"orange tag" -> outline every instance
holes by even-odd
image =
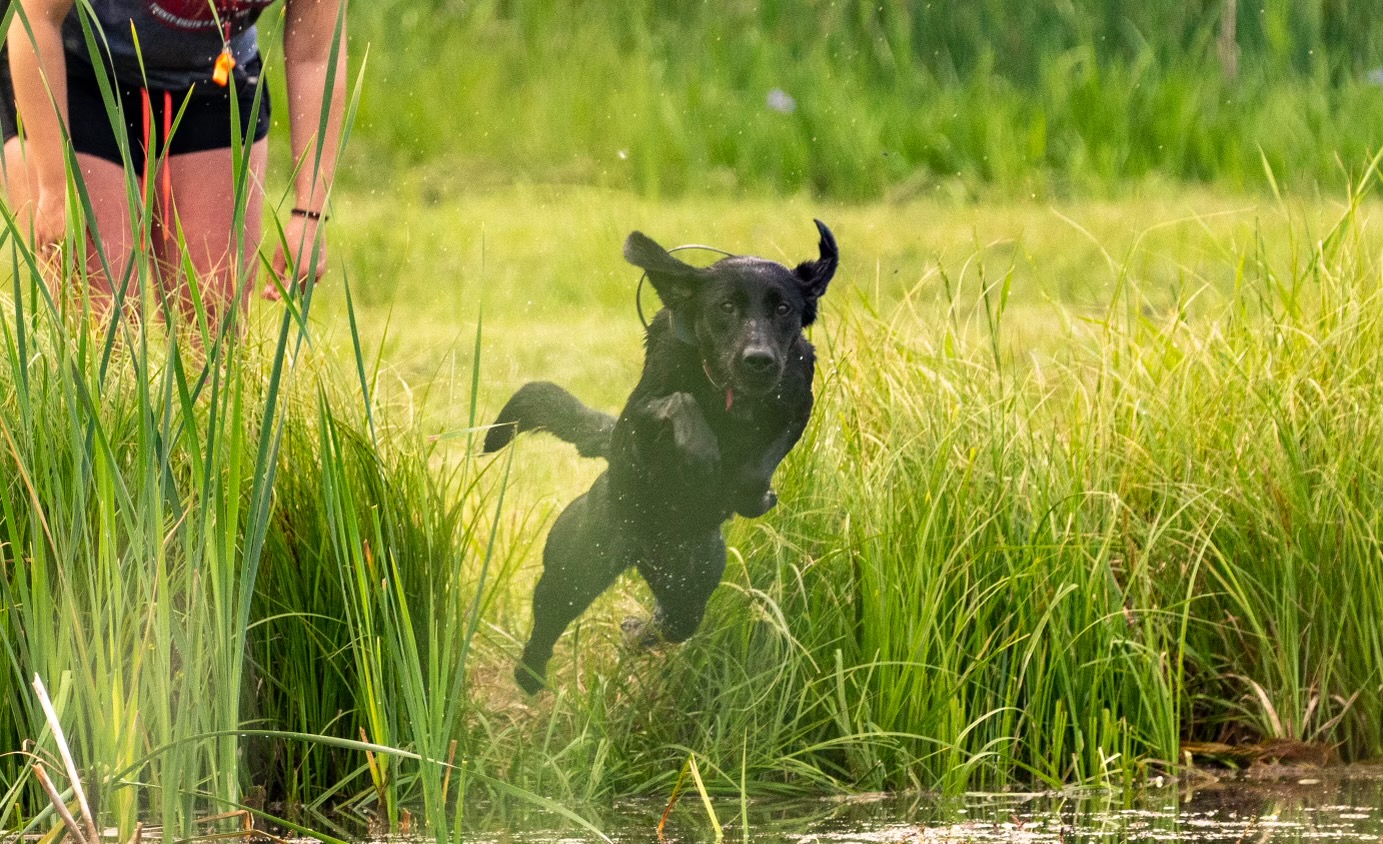
[[[228,47],[222,50],[215,63],[213,74],[213,80],[218,86],[226,87],[230,80],[231,70],[235,67],[236,63]]]

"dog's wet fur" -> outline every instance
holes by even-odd
[[[544,570],[533,597],[533,630],[514,676],[528,694],[541,690],[555,642],[568,625],[629,566],[637,567],[658,602],[650,621],[626,623],[626,632],[642,645],[683,641],[695,632],[724,569],[727,554],[720,527],[734,514],[753,518],[767,513],[778,501],[770,485],[774,470],[802,435],[811,411],[814,350],[801,331],[816,319],[818,302],[835,272],[839,258],[833,234],[818,220],[820,256],[791,269],[774,261],[748,256],[727,257],[704,269],[687,265],[640,232],[631,233],[624,246],[626,260],[643,269],[664,305],[647,328],[644,373],[617,419],[589,408],[556,384],[534,381],[520,388],[503,408],[483,443],[486,453],[501,449],[521,431],[543,430],[577,446],[581,455],[607,458],[608,469],[559,515],[549,534],[544,553]]]

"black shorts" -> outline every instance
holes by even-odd
[[[239,138],[257,141],[267,136],[270,122],[270,105],[267,87],[252,85],[240,86],[233,92],[210,83],[179,91],[149,90],[150,118],[148,122],[149,138],[159,151],[167,140],[169,155],[230,148],[232,131],[231,96],[238,98]],[[84,60],[67,56],[69,129],[74,149],[121,165],[122,157],[93,67]],[[144,89],[121,84],[118,93],[123,110],[124,130],[135,170],[143,171],[145,155]],[[0,131],[6,141],[19,134],[14,115],[14,98],[6,50],[0,50]],[[249,77],[259,79],[260,62],[257,57],[244,68]],[[164,126],[177,122],[170,140],[164,137]],[[263,87],[258,107],[254,107],[257,89]]]

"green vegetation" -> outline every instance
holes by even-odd
[[[371,44],[355,171],[374,189],[377,173],[423,167],[446,176],[444,190],[514,182],[580,182],[634,190],[649,196],[800,192],[846,200],[1007,195],[1049,197],[1121,192],[1146,181],[1212,182],[1238,189],[1263,187],[1263,155],[1285,183],[1342,191],[1383,137],[1383,90],[1368,74],[1383,63],[1383,27],[1373,6],[1354,0],[1132,4],[1108,0],[1038,3],[991,0],[955,3],[847,2],[598,3],[543,0],[408,3],[385,0],[353,9],[357,37]],[[769,105],[775,89],[793,98],[790,112]],[[1233,6],[1235,47],[1220,43]]]
[[[687,752],[695,751],[714,789],[736,790],[742,769],[755,790],[912,787],[960,789],[1024,782],[1138,779],[1180,762],[1180,741],[1298,739],[1338,744],[1343,759],[1377,757],[1381,653],[1367,621],[1380,599],[1373,452],[1337,444],[1370,441],[1377,404],[1377,205],[1254,202],[1203,195],[1046,208],[1038,205],[822,207],[804,200],[684,201],[670,206],[601,191],[512,192],[431,206],[406,222],[408,243],[369,220],[391,206],[370,198],[351,208],[375,240],[356,275],[389,254],[398,296],[359,306],[361,325],[395,324],[381,341],[399,379],[418,383],[457,312],[485,310],[482,405],[494,410],[517,384],[539,372],[613,410],[637,375],[639,329],[632,308],[633,273],[618,260],[619,233],[637,224],[654,233],[696,230],[698,240],[729,247],[767,243],[783,261],[810,247],[809,214],[822,213],[853,244],[815,340],[823,358],[817,420],[778,480],[784,504],[766,519],[734,523],[731,568],[702,634],[680,649],[648,656],[620,651],[618,624],[644,597],[634,577],[599,604],[557,651],[554,697],[526,707],[507,679],[539,555],[530,545],[477,648],[491,683],[482,700],[488,726],[504,728],[471,763],[537,791],[581,798],[670,790]],[[515,513],[500,542],[539,540],[529,513],[549,515],[582,489],[598,466],[541,437],[520,441],[507,494]],[[463,424],[467,405],[417,393],[411,399],[440,429]],[[430,301],[442,316],[421,316],[411,301]]]
[[[1379,91],[1362,81],[1383,41],[1348,2],[1241,10],[1238,76],[1229,82],[1215,47],[1224,3],[1176,14],[1093,3],[1015,7],[993,0],[953,10],[844,5],[636,4],[622,9],[554,3],[358,4],[351,25],[366,61],[349,170],[333,203],[333,278],[306,300],[253,306],[247,331],[159,323],[93,331],[75,298],[53,298],[11,225],[0,248],[12,280],[0,303],[0,830],[49,831],[55,824],[32,763],[66,787],[58,746],[29,683],[46,683],[100,823],[128,839],[138,821],[164,823],[182,836],[207,829],[196,819],[269,796],[271,813],[338,837],[423,820],[439,838],[461,837],[474,796],[518,795],[550,810],[672,791],[690,757],[707,793],[756,795],[1126,781],[1177,769],[1183,742],[1291,739],[1331,745],[1347,760],[1383,757],[1382,516],[1383,241],[1368,152],[1383,121]],[[636,578],[623,579],[558,645],[550,694],[524,700],[510,680],[547,521],[600,467],[539,436],[481,460],[472,439],[515,386],[534,377],[561,381],[597,407],[618,408],[641,364],[633,272],[618,256],[628,230],[794,261],[812,253],[811,216],[836,229],[844,260],[813,338],[821,359],[816,420],[779,475],[780,508],[730,528],[731,565],[701,634],[682,647],[640,654],[621,649],[618,622],[646,601]],[[774,86],[797,98],[791,115],[765,107]]]

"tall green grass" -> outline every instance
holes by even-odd
[[[1167,306],[1152,306],[1140,280],[1115,263],[1119,291],[1102,318],[1069,315],[1061,341],[1015,359],[1000,308],[1006,278],[990,278],[986,295],[968,278],[969,301],[914,302],[884,315],[853,307],[830,313],[816,338],[825,355],[815,422],[779,477],[784,507],[759,523],[736,523],[728,578],[700,636],[664,665],[619,669],[636,680],[639,724],[619,732],[631,776],[616,788],[668,782],[681,754],[697,753],[725,790],[736,790],[742,766],[765,787],[989,789],[1014,783],[1127,782],[1177,768],[1181,742],[1299,740],[1333,745],[1344,759],[1378,758],[1383,655],[1373,623],[1382,600],[1378,439],[1381,341],[1378,245],[1356,197],[1324,233],[1297,232],[1288,257],[1274,260],[1253,242],[1229,259],[1238,270],[1231,288],[1194,284]]]
[[[12,284],[0,307],[0,390],[0,624],[5,682],[0,724],[0,830],[45,831],[69,808],[88,830],[113,827],[124,841],[149,822],[184,840],[246,805],[262,814],[267,793],[312,821],[317,804],[371,800],[365,812],[389,830],[407,823],[403,804],[420,796],[425,826],[445,841],[468,782],[452,740],[463,730],[469,645],[481,617],[495,549],[477,534],[504,496],[471,460],[439,472],[433,465],[436,447],[377,403],[358,339],[343,367],[314,352],[313,287],[291,290],[277,311],[253,322],[234,304],[205,302],[190,264],[182,266],[194,313],[171,301],[151,248],[153,201],[127,160],[129,209],[137,238],[128,272],[86,227],[93,207],[77,168],[68,166],[69,229],[57,265],[38,257],[23,237],[25,221],[7,208],[0,238]],[[253,188],[245,138],[231,139],[239,220]],[[89,252],[121,293],[106,306],[88,296]],[[258,288],[259,255],[234,254],[238,292]],[[317,245],[282,243],[294,274],[295,255],[315,265]],[[54,690],[54,720],[42,711],[29,681]],[[52,800],[38,787],[45,774],[70,789]],[[53,761],[60,752],[76,760],[76,775]],[[60,805],[84,790],[90,804]],[[101,36],[87,28],[88,45],[94,51]]]
[[[488,383],[474,337],[455,386],[457,423],[436,439],[424,399],[401,402],[363,350],[345,285],[329,294],[345,312],[336,329],[280,312],[195,361],[159,327],[112,342],[51,312],[21,264],[5,374],[5,675],[0,727],[8,748],[36,738],[44,755],[54,750],[27,684],[36,672],[48,683],[103,823],[127,831],[138,818],[190,829],[194,818],[263,790],[318,833],[430,822],[433,834],[464,835],[471,797],[525,791],[573,805],[670,790],[692,756],[709,792],[766,794],[909,787],[950,790],[1077,781],[1121,782],[1176,769],[1184,740],[1295,738],[1337,744],[1344,759],[1376,757],[1383,654],[1373,633],[1380,573],[1373,452],[1379,352],[1377,205],[1354,196],[1323,231],[1287,204],[1277,220],[1220,240],[1215,263],[1186,262],[1178,294],[1136,250],[1110,261],[1106,305],[1043,303],[990,253],[907,282],[864,278],[873,256],[854,255],[814,336],[821,358],[816,421],[778,479],[783,504],[767,518],[733,526],[731,566],[702,633],[684,647],[652,653],[621,652],[614,622],[642,599],[629,578],[561,643],[551,695],[524,702],[508,680],[546,517],[552,510],[538,442],[479,462],[468,430],[505,391]],[[5,829],[25,828],[45,806],[25,756],[0,757]],[[264,473],[256,456],[277,430],[276,477],[266,511],[251,506]],[[244,628],[237,619],[254,535],[263,536]],[[520,287],[492,300],[512,335],[526,292]],[[627,317],[629,301],[602,287],[589,295]],[[880,236],[842,210],[859,243]]]
[[[25,317],[27,360],[11,327],[3,420],[5,569],[0,588],[7,682],[0,733],[13,751],[39,739],[36,750],[0,758],[3,828],[16,830],[44,817],[30,763],[55,751],[27,683],[37,674],[53,689],[69,741],[98,806],[96,822],[129,836],[137,822],[159,823],[183,836],[197,832],[196,819],[242,805],[246,793],[289,799],[297,816],[328,830],[317,805],[351,805],[395,828],[408,804],[445,839],[452,806],[466,788],[465,772],[441,764],[463,759],[449,743],[464,734],[466,649],[481,614],[492,551],[479,535],[502,497],[473,462],[440,472],[433,465],[434,448],[412,429],[396,430],[386,408],[367,416],[360,394],[305,348],[272,351],[237,339],[188,373],[175,333],[137,352],[116,347],[109,376],[98,382],[99,345],[85,358],[79,350],[86,326],[62,329],[51,319]],[[284,316],[287,336],[298,338],[297,323]],[[274,363],[298,358],[276,379]]]
[[[1279,738],[1332,745],[1346,761],[1383,754],[1377,727],[1383,655],[1374,632],[1383,562],[1378,537],[1376,425],[1379,355],[1377,203],[1352,194],[1320,229],[1292,204],[1261,211],[1245,237],[1222,238],[1215,262],[1182,264],[1180,285],[1169,289],[1137,246],[1105,265],[1110,295],[1103,306],[1042,301],[1039,291],[1011,291],[1014,275],[985,256],[929,274],[899,296],[875,293],[870,254],[847,270],[814,337],[822,358],[815,422],[778,477],[781,507],[763,520],[733,524],[730,568],[701,633],[682,648],[647,655],[619,650],[616,622],[644,597],[632,577],[595,609],[559,647],[552,695],[519,712],[503,674],[517,646],[501,635],[486,637],[484,662],[501,678],[487,697],[486,740],[470,759],[476,770],[546,793],[588,800],[635,792],[668,793],[691,754],[712,791],[768,794],[880,788],[967,789],[1089,781],[1122,784],[1180,769],[1184,742],[1264,743]],[[525,565],[513,587],[519,607],[496,618],[503,630],[524,632]],[[515,465],[557,459],[535,444],[521,447]],[[868,226],[844,212],[843,229],[867,238]]]

